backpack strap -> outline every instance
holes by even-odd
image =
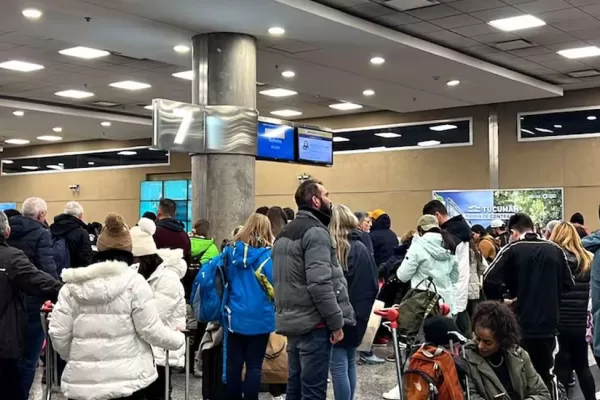
[[[265,274],[261,273],[264,267],[271,258],[272,257],[268,257],[261,263],[254,273],[256,278],[270,301],[273,302],[274,300],[274,289],[272,285],[268,280]]]

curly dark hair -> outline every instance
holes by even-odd
[[[491,301],[486,301],[479,304],[473,317],[473,328],[479,327],[489,329],[494,335],[502,350],[507,350],[519,343],[520,339],[520,329],[515,315],[508,305],[499,302]]]

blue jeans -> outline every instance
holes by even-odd
[[[287,400],[326,400],[327,394],[327,383],[332,346],[330,340],[330,333],[328,329],[324,328],[320,328],[311,331],[306,334],[299,336],[292,336],[288,337],[288,350],[289,377],[287,391]]]
[[[18,364],[22,390],[25,395],[28,396],[34,379],[38,362],[40,358],[42,348],[45,336],[41,322],[40,312],[41,304],[38,305],[36,301],[32,301],[27,306],[27,346],[25,354],[19,359]],[[29,297],[27,300],[30,301]]]
[[[356,386],[356,347],[334,347],[333,348],[330,367],[335,400],[353,400]]]
[[[233,333],[229,332],[227,339],[227,400],[258,400],[260,391],[261,381],[262,366],[269,338],[269,334],[250,336]],[[246,367],[246,376],[242,385],[242,371],[245,363]]]

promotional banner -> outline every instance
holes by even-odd
[[[506,222],[514,214],[518,212],[528,214],[536,225],[543,228],[550,220],[563,220],[564,209],[563,204],[563,188],[549,188],[547,189],[515,189],[448,191],[433,191],[433,198],[439,200],[445,204],[451,217],[461,214],[471,226],[477,224],[488,227],[493,219],[500,219]]]

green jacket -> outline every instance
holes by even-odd
[[[526,351],[516,345],[515,347],[505,353],[505,362],[507,362],[509,373],[514,390],[519,396],[519,400],[551,400],[550,394],[546,386],[540,376],[536,372]],[[469,343],[466,348],[466,357],[469,363],[469,388],[471,400],[511,400],[506,396],[502,396],[506,391],[491,367],[485,359],[477,353],[476,346],[474,343]]]
[[[213,258],[219,255],[219,251],[217,247],[214,243],[214,239],[208,239],[201,237],[190,237],[191,247],[191,252],[192,262],[195,263],[199,261],[201,265],[202,265],[209,261]]]

